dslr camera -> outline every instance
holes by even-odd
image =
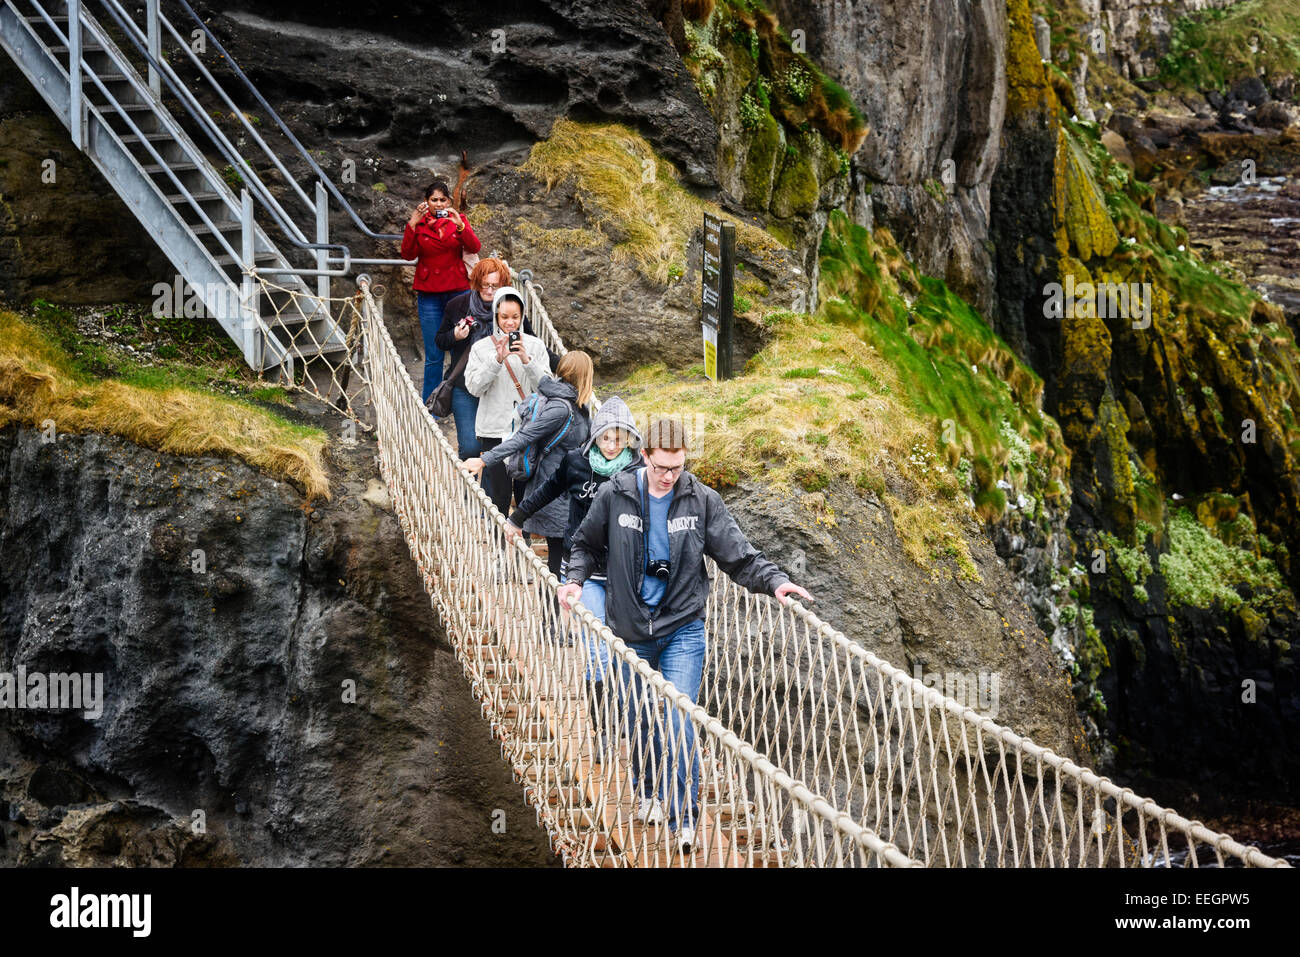
[[[671,571],[671,564],[670,560],[664,559],[653,559],[648,562],[646,569],[647,573],[654,577],[665,581],[670,577]]]

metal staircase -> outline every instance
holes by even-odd
[[[250,368],[292,381],[311,380],[313,362],[349,351],[346,333],[329,313],[329,278],[347,275],[354,264],[402,264],[402,259],[353,260],[347,246],[328,241],[330,198],[366,236],[399,241],[401,236],[372,232],[186,2],[168,4],[180,12],[173,21],[155,0],[129,9],[117,0],[95,2],[96,18],[80,0],[3,0],[0,4],[0,44],[68,130],[75,145],[85,153],[161,248],[176,270],[239,347]],[[277,151],[236,104],[236,100],[204,62],[203,52],[219,57],[244,103],[251,96],[291,146]],[[223,105],[221,113],[235,118],[242,128],[234,143],[204,107],[200,94]],[[311,196],[288,171],[284,153],[293,161],[304,161],[316,179]],[[201,79],[182,79],[171,61],[184,64]],[[258,171],[259,165],[277,180],[274,192]],[[259,276],[279,287],[265,291]]]

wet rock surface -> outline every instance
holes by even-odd
[[[596,4],[559,0],[489,6],[460,0],[449,3],[408,3],[361,13],[353,4],[330,2],[278,2],[272,11],[251,2],[226,3],[201,11],[268,100],[313,133],[312,141],[365,140],[389,157],[446,170],[465,148],[481,162],[517,152],[546,135],[556,117],[617,120],[639,129],[693,181],[706,186],[714,182],[710,158],[716,147],[716,131],[669,39],[639,0],[618,0]]]
[[[1216,185],[1186,202],[1182,215],[1194,247],[1208,259],[1228,261],[1242,269],[1252,287],[1283,308],[1293,328],[1300,328],[1300,180],[1281,176],[1259,178],[1251,183],[1242,183],[1239,174],[1236,183]]]
[[[332,502],[304,502],[296,491],[232,460],[178,459],[100,435],[67,436],[45,445],[39,432],[10,426],[0,434],[0,638],[0,671],[103,673],[103,715],[88,721],[80,711],[0,709],[0,799],[9,809],[0,825],[0,859],[20,864],[274,865],[545,865],[555,861],[490,737],[422,587],[393,514],[373,504],[375,442],[362,436],[355,448],[333,445]],[[505,810],[506,833],[492,833],[492,813]]]

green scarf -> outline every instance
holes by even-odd
[[[608,477],[626,467],[633,459],[634,455],[631,449],[625,447],[619,455],[611,460],[606,458],[594,442],[589,451],[589,461],[593,472],[603,477]]]

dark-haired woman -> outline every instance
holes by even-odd
[[[482,246],[466,219],[452,207],[450,189],[444,181],[436,180],[424,189],[425,200],[414,209],[404,231],[401,249],[402,259],[416,260],[413,284],[424,345],[425,360],[422,396],[425,401],[442,380],[444,368],[444,351],[437,345],[436,338],[447,302],[470,289],[469,275],[463,258],[465,253],[477,253]]]

